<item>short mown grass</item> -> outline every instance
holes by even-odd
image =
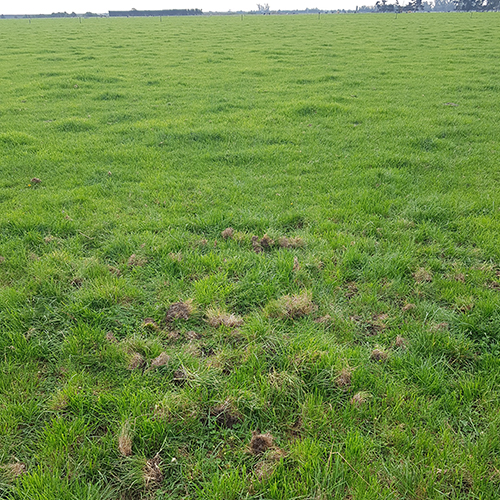
[[[261,499],[498,498],[500,491],[500,175],[500,107],[498,14],[295,16],[119,19],[1,20],[0,126],[0,497],[12,499]]]

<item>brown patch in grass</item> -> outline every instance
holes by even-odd
[[[333,321],[333,319],[330,315],[326,314],[328,315],[322,316],[320,317],[315,319],[314,322],[317,323],[323,324],[324,323],[329,323]]]
[[[164,352],[162,352],[162,353],[151,361],[151,367],[157,367],[166,366],[170,361],[171,357]]]
[[[243,421],[243,417],[233,406],[229,400],[226,400],[225,402],[219,405],[212,407],[209,411],[209,416],[214,417],[218,425],[231,429],[235,424],[239,424]]]
[[[407,312],[415,309],[416,308],[415,304],[411,303],[407,303],[402,307],[402,311],[405,312]]]
[[[83,283],[83,280],[84,279],[76,277],[78,278],[74,278],[70,283],[70,285],[76,288],[80,288],[81,287]]]
[[[274,448],[274,441],[272,435],[268,433],[264,434],[261,434],[256,431],[253,431],[251,440],[249,444],[250,453],[257,456],[261,455],[270,449]]]
[[[169,258],[175,262],[181,262],[183,258],[183,257],[181,252],[171,252],[167,255],[169,255]]]
[[[122,426],[122,428],[118,440],[118,449],[121,455],[125,457],[132,455],[132,438],[129,424],[127,423]]]
[[[105,336],[105,338],[108,342],[113,343],[117,343],[118,341],[118,340],[112,332],[107,332]]]
[[[132,254],[129,258],[127,264],[130,267],[143,267],[147,262],[147,261],[144,257],[136,255],[137,254]]]
[[[263,248],[262,247],[260,244],[259,238],[256,236],[252,236],[252,238],[251,238],[253,250],[257,253],[259,253],[263,252]]]
[[[280,298],[276,303],[276,310],[272,312],[271,316],[278,317],[283,319],[285,318],[296,319],[313,313],[318,308],[312,301],[312,295],[310,291],[304,291],[302,294],[286,295]]]
[[[144,367],[144,366],[146,362],[143,356],[139,353],[134,353],[132,357],[129,362],[128,367],[129,370],[132,370]]]
[[[164,478],[163,474],[161,470],[162,461],[160,455],[157,453],[153,458],[147,460],[143,471],[145,486],[149,488],[152,487],[158,486],[162,483]]]
[[[121,271],[117,268],[112,266],[108,266],[108,270],[111,271],[109,272],[117,276],[119,276],[121,275]]]
[[[382,362],[386,361],[388,357],[388,353],[380,349],[375,348],[372,352],[369,358],[373,361]]]
[[[446,322],[440,322],[442,323],[435,324],[431,326],[430,330],[433,331],[447,330],[449,328],[449,324]]]
[[[234,229],[230,227],[229,227],[222,231],[221,236],[225,239],[230,239],[233,237],[234,233]]]
[[[355,296],[358,292],[358,288],[356,283],[354,282],[350,282],[347,284],[347,288],[346,297],[350,299],[351,298]]]
[[[49,244],[57,240],[57,238],[51,235],[47,235],[49,236],[44,237],[44,242],[47,244]]]
[[[272,475],[276,467],[275,463],[268,461],[260,461],[255,465],[254,472],[259,482],[264,482],[269,479]]]
[[[413,274],[414,280],[418,283],[431,282],[433,277],[431,272],[422,267],[419,267]]]
[[[271,239],[266,233],[259,242],[260,246],[265,249],[270,249],[274,244],[275,243],[273,239]]]
[[[42,182],[40,178],[35,177],[33,178],[32,178],[30,182],[32,183],[30,184],[40,184]]]
[[[201,336],[200,334],[196,332],[191,330],[192,331],[187,331],[185,334],[186,339],[191,341],[194,340],[198,340],[202,337]]]
[[[0,257],[0,263],[6,262],[5,261],[5,257],[1,256]]]
[[[188,376],[186,372],[183,368],[180,368],[175,371],[173,375],[173,383],[180,386],[184,385],[188,380]]]
[[[280,237],[278,240],[278,245],[283,248],[301,248],[305,246],[305,243],[303,239],[299,237],[292,238],[284,237]]]
[[[207,319],[210,326],[215,327],[219,327],[223,325],[229,328],[235,328],[243,325],[243,319],[239,316],[215,309],[209,309],[206,313]]]
[[[301,268],[301,267],[298,260],[297,256],[294,256],[293,271],[296,272],[300,270]]]
[[[363,405],[369,399],[370,395],[370,394],[364,391],[361,391],[357,393],[351,398],[350,403],[351,405],[359,407]]]
[[[500,282],[496,281],[491,281],[487,283],[486,282],[486,286],[491,289],[493,290],[500,291]],[[1,259],[0,261],[1,263]]]
[[[172,343],[173,343],[177,342],[180,338],[180,333],[177,331],[169,331],[166,335],[168,341]]]
[[[339,373],[336,379],[336,383],[339,388],[343,388],[344,389],[348,388],[351,384],[352,369],[348,368],[342,368],[342,369]]]
[[[398,334],[395,340],[395,346],[398,348],[405,349],[407,346],[407,340],[403,337],[399,335]]]
[[[194,307],[190,298],[184,302],[179,302],[175,303],[170,306],[165,319],[167,323],[172,321],[178,319],[188,320],[191,315],[194,311]]]
[[[5,474],[10,481],[14,480],[25,474],[27,472],[27,468],[25,464],[21,462],[17,462],[8,464],[2,466]]]

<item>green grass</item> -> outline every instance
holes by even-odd
[[[0,497],[11,499],[308,499],[451,498],[498,499],[500,492],[500,119],[498,13],[424,15],[232,17],[116,19],[7,21],[0,22],[0,364]],[[261,455],[251,453],[252,430],[272,435],[273,446]],[[188,319],[175,316],[169,306],[187,301]],[[228,239],[220,235],[228,226],[235,230]],[[267,234],[275,243],[258,242]]]

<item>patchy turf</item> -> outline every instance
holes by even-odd
[[[451,14],[282,16],[120,19],[0,20],[0,173],[0,497],[14,500],[127,499],[263,499],[498,498],[500,489],[500,176],[500,110],[498,13]]]

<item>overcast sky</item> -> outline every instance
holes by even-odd
[[[133,8],[140,10],[189,8],[199,8],[205,12],[212,11],[244,10],[248,11],[257,9],[256,4],[267,2],[272,10],[318,8],[327,10],[346,9],[353,9],[358,5],[373,5],[376,0],[240,0],[22,0],[11,2],[4,0],[0,0],[0,14],[31,14],[59,12],[70,12],[83,13],[88,11],[96,13],[104,13],[110,10],[129,10]]]

